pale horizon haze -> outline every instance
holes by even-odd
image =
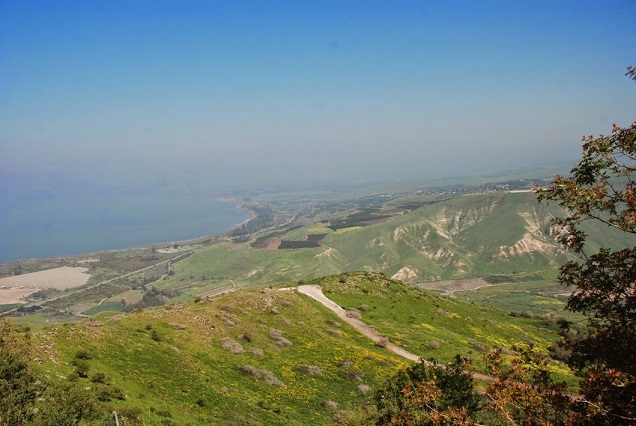
[[[392,179],[454,175],[577,158],[582,134],[608,133],[613,122],[624,125],[633,122],[636,109],[636,86],[624,76],[627,65],[636,65],[636,2],[612,1],[390,1],[318,1],[314,2],[246,1],[0,1],[0,168],[1,172],[61,171],[90,176],[104,182],[134,175],[136,181],[181,173],[246,184],[271,180],[333,180],[385,176]]]
[[[150,208],[135,195],[150,191],[170,191],[170,196],[210,197],[228,190],[304,183],[335,184],[369,181],[444,178],[534,166],[550,162],[577,161],[583,135],[611,132],[611,124],[630,125],[636,117],[636,85],[625,76],[627,66],[636,65],[636,2],[631,0],[447,1],[144,1],[0,1],[0,241],[4,251],[14,256],[11,245],[22,242],[20,231],[38,229],[46,219],[50,229],[61,227],[60,239],[76,225],[68,217],[94,217],[90,226],[138,223],[151,227],[153,220],[130,213]],[[116,212],[109,210],[111,196],[119,197]],[[33,230],[33,241],[48,237]],[[100,211],[79,213],[94,204]],[[130,199],[138,204],[126,210]]]

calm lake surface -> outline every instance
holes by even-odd
[[[4,197],[0,211],[0,263],[27,258],[41,258],[79,254],[103,250],[132,248],[152,244],[190,239],[206,235],[219,234],[249,218],[246,212],[239,211],[230,203],[220,202],[210,195],[184,194],[172,191],[147,191],[138,193],[78,194],[71,196],[41,192],[18,197]]]

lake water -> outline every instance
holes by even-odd
[[[185,240],[207,235],[219,234],[249,218],[246,212],[238,211],[233,204],[218,201],[212,196],[156,191],[146,191],[137,193],[75,194],[71,197],[38,193],[32,193],[27,196],[5,197],[0,208],[0,263],[21,259],[53,257],[86,253],[95,251],[130,248],[165,242]]]

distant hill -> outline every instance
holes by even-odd
[[[551,218],[564,213],[555,205],[539,204],[533,192],[510,193],[500,189],[528,184],[522,181],[480,187],[483,193],[471,193],[474,189],[463,187],[442,188],[395,194],[367,194],[359,198],[331,200],[303,196],[291,202],[252,203],[267,212],[269,226],[248,230],[235,237],[228,235],[187,244],[110,253],[93,254],[88,260],[82,257],[5,265],[4,273],[13,274],[72,264],[88,267],[91,277],[86,290],[33,294],[33,304],[48,298],[47,305],[34,316],[40,321],[64,321],[77,319],[76,315],[91,315],[104,311],[127,311],[170,303],[178,303],[246,288],[264,287],[284,282],[297,282],[350,271],[378,272],[410,284],[428,283],[426,287],[509,310],[528,310],[542,315],[560,307],[569,290],[556,284],[557,267],[571,257],[555,241],[557,230],[552,227]],[[600,246],[617,247],[633,245],[635,240],[596,223],[585,227],[591,251]],[[482,278],[495,277],[486,281],[498,287],[484,290],[445,281]],[[18,305],[3,305],[0,310],[8,310]],[[459,293],[462,289],[475,291]]]
[[[568,257],[556,242],[550,219],[560,212],[557,207],[538,204],[534,193],[490,193],[464,196],[421,203],[419,207],[400,215],[385,216],[375,222],[370,220],[335,230],[327,226],[333,220],[341,221],[355,214],[357,210],[329,215],[323,213],[312,222],[288,232],[278,231],[262,236],[259,245],[218,244],[206,248],[174,266],[174,275],[159,285],[163,288],[180,288],[192,295],[233,281],[239,287],[271,284],[287,280],[304,280],[337,273],[359,270],[378,271],[410,283],[505,274],[531,274],[539,271],[556,270]],[[593,244],[608,245],[628,244],[625,237],[608,229],[590,226],[586,229]],[[320,247],[275,250],[281,240],[311,240],[311,235],[320,235]],[[384,206],[381,212],[400,210],[397,204]]]

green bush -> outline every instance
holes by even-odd
[[[82,349],[78,350],[75,356],[76,359],[82,359],[87,360],[92,359],[92,357],[90,353],[85,349]]]
[[[105,384],[107,381],[107,377],[105,373],[101,372],[96,372],[98,373],[95,373],[91,376],[90,381],[94,383],[100,383]]]
[[[83,360],[74,360],[75,369],[75,373],[80,377],[83,378],[87,378],[89,377],[88,372],[89,374],[90,367],[87,361]]]

